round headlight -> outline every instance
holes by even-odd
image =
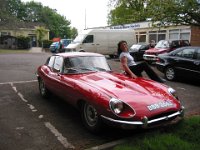
[[[111,98],[110,101],[110,107],[112,111],[116,114],[118,114],[122,112],[123,108],[123,102],[120,100],[115,98]]]
[[[176,90],[174,90],[174,89],[170,87],[169,89],[168,87],[168,92],[178,100],[178,96],[176,92]]]

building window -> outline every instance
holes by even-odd
[[[137,43],[142,42],[146,42],[146,32],[137,32],[136,35],[136,39]]]
[[[190,32],[191,32],[189,28],[185,29],[181,29],[169,30],[169,40],[179,40],[180,39],[185,40],[189,40],[190,42]]]
[[[166,38],[166,30],[162,30],[158,31],[149,31],[149,43],[152,39],[153,40],[157,43],[161,40],[165,40]]]

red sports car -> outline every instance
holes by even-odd
[[[146,127],[150,127],[178,118],[182,118],[184,115],[184,109],[179,100],[174,89],[163,84],[147,79],[140,77],[133,79],[123,74],[113,72],[110,68],[106,60],[105,56],[96,53],[76,52],[69,53],[61,53],[50,56],[45,64],[38,68],[37,72],[40,94],[44,97],[48,97],[49,93],[51,92],[63,98],[69,103],[79,109],[81,113],[83,123],[87,129],[93,132],[98,132],[104,123],[110,123],[113,125],[117,125],[123,128]]]

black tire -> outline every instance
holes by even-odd
[[[39,90],[42,97],[47,98],[48,97],[50,93],[48,89],[47,89],[43,80],[44,79],[39,78],[38,80],[39,82]]]
[[[170,66],[165,69],[165,73],[163,74],[165,74],[165,78],[170,81],[175,80],[176,76],[176,75],[175,71],[173,67]]]
[[[93,105],[87,103],[83,103],[85,104],[82,104],[81,113],[81,117],[84,125],[90,132],[95,133],[99,133],[101,131],[102,125],[102,121],[96,109]]]

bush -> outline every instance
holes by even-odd
[[[18,49],[26,49],[30,48],[30,43],[29,45],[30,41],[30,38],[29,37],[19,36],[17,38],[17,45]]]
[[[52,42],[52,40],[44,40],[43,43],[43,48],[49,48]]]

